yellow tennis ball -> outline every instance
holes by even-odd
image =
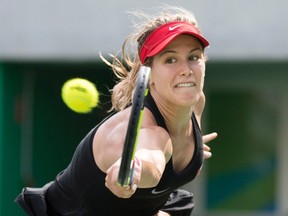
[[[65,104],[72,110],[78,113],[87,113],[91,112],[93,108],[94,108],[98,105],[99,99],[99,93],[97,90],[95,85],[91,82],[85,79],[79,78],[74,78],[65,82],[62,88],[62,98]]]

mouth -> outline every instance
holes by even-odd
[[[197,85],[193,82],[186,82],[184,83],[180,83],[175,86],[176,88],[180,88],[193,87]]]

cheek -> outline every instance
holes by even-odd
[[[198,78],[201,84],[201,89],[203,89],[205,77],[205,64],[201,65],[200,66],[198,69]]]
[[[204,86],[205,78],[205,70],[204,70],[201,76],[201,80],[202,88]]]
[[[151,73],[149,81],[149,85],[151,86],[155,84],[154,79],[154,73]]]
[[[206,74],[206,63],[204,63],[203,70],[204,78]]]
[[[198,70],[201,77],[202,78],[204,78],[205,77],[206,65],[204,61],[200,64],[199,63],[199,67]]]
[[[159,87],[160,86],[164,83],[167,78],[168,77],[163,75],[165,74],[161,73],[153,72],[151,74],[149,85],[150,83],[150,86],[155,86]]]
[[[204,63],[203,70],[203,77],[205,77],[206,73],[206,67]]]
[[[159,77],[155,76],[151,76],[149,84],[150,84],[150,87],[153,87],[155,90],[161,88],[162,83],[163,85],[163,80],[161,83],[160,79],[161,80]]]

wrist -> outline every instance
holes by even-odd
[[[132,172],[131,183],[131,187],[136,190],[137,187],[140,182],[141,178],[142,168],[142,161],[139,157],[135,156],[134,157],[134,158],[132,162]]]

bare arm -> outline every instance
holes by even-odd
[[[149,119],[149,113],[146,113],[142,123],[142,127],[140,130],[137,147],[135,155],[137,159],[137,169],[134,170],[133,183],[139,187],[144,188],[152,187],[158,184],[164,171],[166,163],[170,158],[172,153],[172,148],[169,136],[166,130],[154,124],[153,120]],[[115,120],[109,120],[106,124],[99,128],[93,142],[93,152],[96,163],[101,170],[106,173],[106,187],[118,197],[129,198],[135,191],[135,187],[120,187],[117,182],[125,136],[127,128],[127,121],[124,114],[124,118],[115,116]]]
[[[155,186],[159,183],[165,168],[166,162],[165,144],[161,147],[155,143],[163,143],[167,142],[168,138],[163,133],[161,136],[161,132],[158,128],[144,129],[140,130],[138,146],[135,155],[137,165],[134,171],[133,178],[133,182],[131,186],[126,187],[122,187],[117,184],[117,180],[120,167],[121,157],[113,164],[109,168],[106,172],[106,187],[110,189],[116,196],[124,198],[128,198],[132,196],[135,191],[137,187],[143,188],[147,188]]]

